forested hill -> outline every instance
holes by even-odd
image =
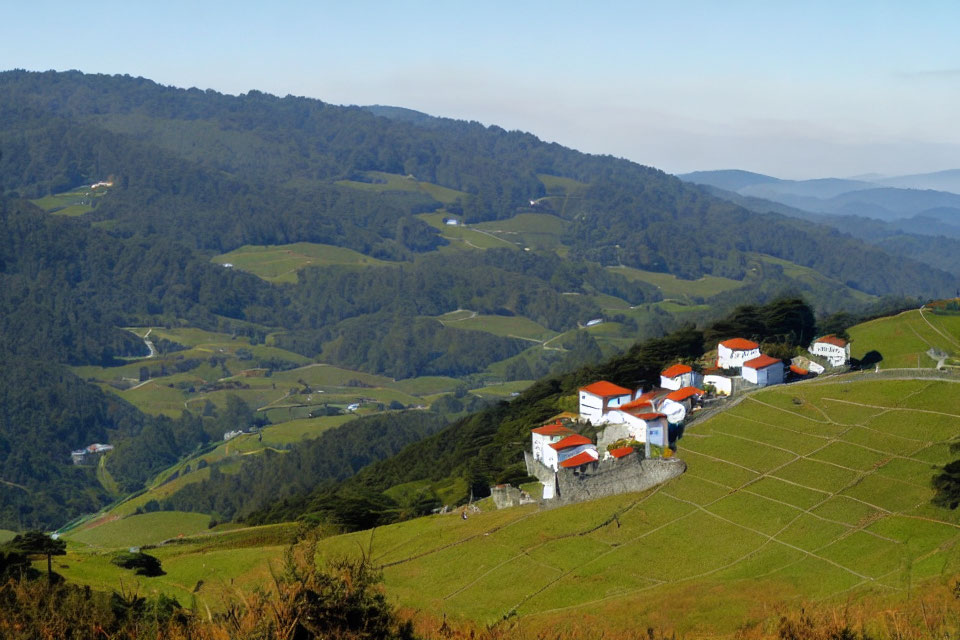
[[[444,204],[469,222],[510,218],[548,194],[541,175],[573,179],[586,186],[555,212],[571,222],[563,238],[572,258],[669,272],[689,279],[711,274],[740,279],[748,273],[749,253],[760,253],[795,262],[868,293],[939,295],[954,290],[955,278],[907,259],[897,258],[819,225],[749,212],[657,170],[607,156],[593,156],[543,142],[529,134],[444,119],[381,117],[361,108],[335,106],[307,98],[280,98],[254,91],[239,96],[164,87],[138,77],[12,71],[0,74],[0,105],[3,190],[33,196],[116,175],[124,187],[90,216],[108,222],[115,233],[171,236],[196,248],[226,251],[244,244],[282,243],[303,240],[348,246],[372,255],[405,259],[443,244],[434,231],[413,214],[439,208],[441,203],[425,192],[362,192],[343,186],[342,180],[364,181],[372,171],[404,175],[461,192]]]
[[[849,236],[803,220],[745,210],[662,172],[609,156],[586,155],[523,133],[393,109],[332,106],[311,98],[277,97],[254,91],[238,96],[162,86],[141,77],[0,71],[0,397],[24,400],[5,403],[0,417],[0,479],[20,492],[0,492],[0,526],[53,526],[109,499],[107,485],[120,492],[140,488],[150,476],[210,440],[222,437],[235,413],[222,406],[202,418],[185,410],[180,418],[141,414],[108,382],[113,376],[83,381],[69,367],[112,368],[146,355],[146,346],[127,327],[188,327],[242,339],[249,347],[269,342],[292,359],[266,358],[257,365],[271,373],[308,360],[398,379],[429,376],[456,378],[473,386],[528,380],[563,368],[575,368],[688,320],[705,321],[733,305],[773,299],[785,290],[803,294],[821,313],[867,304],[884,295],[939,296],[954,293],[957,279],[926,264],[892,256]],[[226,252],[303,242],[324,259],[307,259],[276,280],[250,269],[227,268]],[[118,446],[106,465],[113,478],[70,467],[69,450],[103,438]],[[686,298],[682,318],[656,282],[674,273],[681,288],[707,288]],[[189,377],[166,381],[171,417],[188,399]],[[592,332],[580,329],[591,319],[605,318],[602,351]],[[457,237],[442,221],[449,216],[471,224]],[[475,323],[451,326],[449,314],[466,312]]]

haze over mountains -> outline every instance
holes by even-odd
[[[715,195],[759,212],[772,211],[825,224],[876,245],[893,254],[912,257],[960,276],[960,170],[949,170],[933,173],[891,177],[863,176],[857,179],[830,178],[796,181],[740,170],[697,171],[679,176],[683,180],[705,186]]]

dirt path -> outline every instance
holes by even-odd
[[[928,326],[932,329],[938,334],[944,338],[952,345],[960,349],[960,343],[956,339],[949,335],[943,332],[935,326],[928,320],[924,314],[925,307],[921,307],[919,311],[921,317]]]

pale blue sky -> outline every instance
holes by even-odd
[[[52,69],[139,75],[167,84],[239,93],[253,88],[272,93],[304,95],[339,104],[390,104],[529,131],[544,139],[591,152],[614,154],[673,172],[735,167],[795,178],[875,172],[887,174],[921,172],[960,167],[960,3],[954,2],[670,2],[383,2],[53,2],[38,0],[6,5],[0,25],[0,68]]]

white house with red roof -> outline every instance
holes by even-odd
[[[669,393],[662,400],[659,406],[659,410],[666,415],[669,423],[674,424],[680,424],[692,410],[694,405],[706,392],[702,389],[690,386]]]
[[[780,384],[784,382],[784,365],[783,361],[766,355],[761,355],[743,363],[742,372],[743,379],[762,387],[776,384]]]
[[[594,424],[602,424],[604,416],[609,410],[617,408],[633,400],[633,391],[606,381],[598,381],[579,389],[579,409],[580,417]]]
[[[556,442],[549,445],[544,449],[542,463],[557,472],[564,461],[579,456],[584,453],[589,453],[595,461],[598,457],[596,446],[591,440],[583,436],[576,434],[572,434],[567,436]]]
[[[718,343],[718,355],[717,366],[722,369],[740,369],[746,361],[759,357],[760,353],[759,345],[755,342],[741,338],[734,338]]]
[[[626,429],[626,437],[641,442],[649,442],[665,447],[668,437],[668,426],[667,417],[663,412],[649,410],[649,407],[635,407],[630,409],[623,408],[609,412],[606,421],[607,425],[623,425]],[[625,435],[620,431],[620,435],[612,437],[608,435],[612,440]]]
[[[702,384],[702,376],[696,372],[689,365],[677,363],[671,366],[661,372],[660,386],[665,389],[676,390],[686,387],[695,387]]]
[[[577,434],[570,428],[564,426],[559,422],[539,427],[531,430],[532,444],[532,451],[534,459],[541,462],[546,465],[550,466],[545,460],[545,456],[552,460],[556,457],[554,449],[550,448],[551,445],[556,443],[568,436]]]
[[[811,344],[808,349],[811,354],[818,355],[826,358],[833,367],[842,366],[850,361],[850,345],[848,341],[833,335],[827,335],[816,339]]]

